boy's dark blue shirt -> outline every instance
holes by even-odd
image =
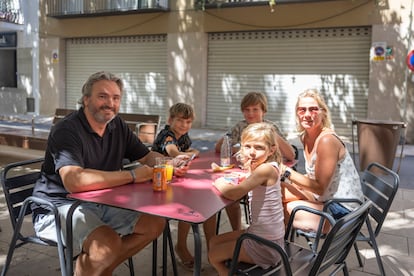
[[[160,153],[164,155],[169,155],[166,151],[166,146],[170,144],[175,144],[180,152],[184,152],[188,150],[191,146],[192,142],[188,134],[188,133],[182,135],[178,140],[175,135],[171,130],[169,125],[166,125],[163,130],[160,131],[157,136],[152,147],[152,150]]]

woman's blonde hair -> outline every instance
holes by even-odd
[[[252,123],[247,126],[243,131],[241,135],[241,145],[242,145],[240,154],[244,155],[243,154],[243,144],[247,141],[252,141],[252,140],[264,142],[268,147],[270,149],[274,148],[274,152],[270,157],[269,155],[268,161],[275,161],[279,163],[282,163],[282,158],[276,138],[277,136],[276,132],[274,128],[271,124],[267,123]]]
[[[326,103],[321,94],[315,89],[308,89],[298,95],[298,99],[295,106],[295,112],[296,112],[299,106],[299,101],[304,98],[308,98],[309,97],[315,99],[321,112],[322,116],[322,123],[323,127],[330,128],[331,128],[331,119],[330,112]],[[296,113],[296,117],[297,129],[299,132],[303,132],[305,130],[302,126],[299,121],[299,117]]]

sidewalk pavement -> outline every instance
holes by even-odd
[[[414,146],[405,146],[405,154],[400,171],[401,185],[377,241],[387,275],[414,275],[414,254],[414,206]],[[56,249],[41,247],[33,245],[27,245],[16,249],[8,275],[60,275]],[[378,269],[374,253],[366,243],[360,243],[360,248],[364,263],[364,268],[359,268],[355,254],[352,250],[348,257],[347,262],[351,276],[358,276],[379,275]],[[3,267],[12,233],[8,214],[4,201],[4,197],[0,194],[0,225],[2,229],[0,233],[0,269]],[[43,151],[29,150],[11,147],[0,146],[0,166],[8,163],[43,156]],[[224,132],[205,129],[194,129],[189,133],[194,142],[194,146],[204,151],[213,149],[214,143]],[[151,275],[152,248],[150,244],[134,257],[135,275]],[[217,275],[208,263],[206,256],[206,246],[203,242],[203,268],[202,275]],[[225,232],[231,229],[226,216],[223,214],[220,228],[220,232]],[[129,270],[125,265],[121,265],[113,275],[129,275]],[[161,275],[161,246],[162,242],[161,237],[158,242],[158,261],[159,267],[157,275]],[[177,227],[177,222],[170,222],[173,240],[176,241]],[[178,264],[179,275],[193,275]],[[189,238],[189,249],[193,251],[193,237],[191,232]],[[31,231],[32,227],[30,221],[24,223],[24,229]],[[168,262],[168,275],[172,275],[171,262]],[[294,144],[298,141],[290,141]]]

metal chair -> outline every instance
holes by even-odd
[[[371,202],[367,200],[364,204],[340,219],[335,221],[330,214],[304,206],[299,206],[293,209],[286,231],[285,238],[285,249],[283,250],[273,243],[264,239],[251,234],[243,234],[237,242],[232,260],[238,260],[239,252],[242,241],[249,238],[277,250],[281,256],[281,265],[276,265],[272,271],[265,275],[293,275],[311,275],[318,275],[323,272],[329,272],[331,276],[342,270],[344,275],[348,275],[348,271],[346,263],[346,258],[353,245],[356,238],[362,226],[366,220],[371,207]],[[294,216],[298,211],[305,212],[309,212],[320,216],[322,222],[329,222],[332,226],[331,230],[328,232],[320,249],[316,252],[309,248],[303,247],[290,241],[289,236],[295,233],[291,229],[293,224]],[[230,272],[229,275],[264,275],[260,267],[248,272],[238,270],[238,262],[231,262]]]
[[[5,264],[1,275],[6,275],[11,262],[14,250],[26,244],[31,243],[46,246],[55,246],[58,250],[61,273],[64,276],[66,275],[65,250],[60,234],[61,224],[57,209],[52,203],[40,198],[32,196],[33,187],[35,182],[40,176],[40,171],[37,169],[29,169],[29,173],[24,171],[28,168],[23,168],[23,166],[35,166],[43,163],[44,159],[40,158],[38,159],[30,160],[12,163],[7,165],[3,170],[1,174],[1,182],[7,205],[13,230],[13,235],[9,247]],[[42,239],[34,235],[26,235],[22,233],[22,224],[25,217],[31,215],[31,211],[30,204],[35,203],[44,206],[53,211],[55,218],[57,235],[58,239],[57,243],[52,241]],[[23,172],[13,176],[13,172],[18,168]]]
[[[380,232],[383,224],[389,211],[399,186],[399,178],[398,174],[382,165],[375,163],[371,163],[364,172],[361,177],[361,184],[365,199],[372,201],[373,205],[369,214],[369,219],[367,219],[367,227],[369,232],[368,236],[361,232],[359,234],[356,239],[357,242],[367,242],[374,250],[381,275],[385,275],[385,272],[377,244],[376,239]],[[363,266],[357,243],[355,243],[354,246],[360,267]],[[374,223],[374,228],[371,227],[371,223]]]
[[[72,254],[66,251],[61,235],[61,221],[56,206],[52,203],[41,198],[36,197],[32,195],[34,185],[40,176],[40,165],[44,162],[44,158],[28,160],[8,164],[1,172],[1,182],[13,230],[13,235],[9,247],[5,263],[1,275],[4,276],[8,271],[13,255],[15,249],[29,243],[47,246],[52,246],[57,247],[61,272],[61,276],[72,275],[67,273],[67,267],[66,260],[73,262],[74,258]],[[30,205],[34,203],[43,206],[54,213],[56,229],[57,242],[37,237],[34,233],[30,235],[22,234],[22,227],[23,221],[26,217],[31,216],[32,212]],[[130,275],[134,275],[134,271],[132,258],[128,259]]]
[[[361,258],[358,247],[357,242],[367,242],[374,251],[381,275],[386,275],[377,244],[376,239],[380,232],[383,224],[397,192],[399,184],[399,178],[398,174],[382,165],[374,162],[374,163],[369,164],[361,176],[361,184],[365,200],[371,201],[373,205],[370,210],[369,215],[366,221],[367,234],[365,234],[361,231],[358,235],[354,244],[354,248],[357,256],[358,262],[360,267],[364,267]],[[313,251],[317,250],[319,239],[325,237],[322,235],[318,236],[314,233],[305,232],[295,228],[296,234],[297,234],[306,238]],[[325,203],[324,211],[328,211],[328,206],[334,202],[359,202],[358,200],[348,199],[333,199]]]

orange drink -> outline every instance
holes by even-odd
[[[165,166],[160,165],[156,165],[153,169],[153,176],[152,180],[153,184],[153,190],[156,191],[166,191],[167,189],[166,170]]]
[[[164,165],[166,169],[166,179],[169,184],[172,180],[173,176],[173,158],[167,157],[165,157],[164,160]]]

